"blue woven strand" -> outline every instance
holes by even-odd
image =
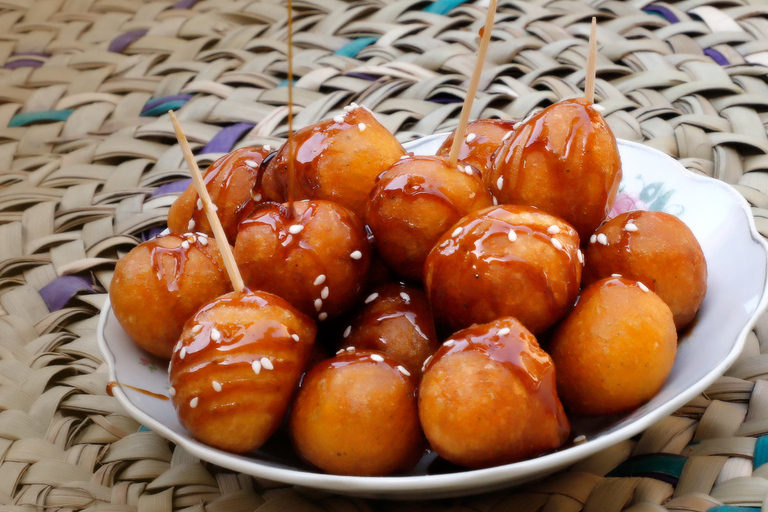
[[[757,439],[753,455],[753,468],[756,469],[764,464],[768,462],[768,436],[762,436]]]
[[[468,0],[438,0],[425,7],[423,11],[442,15],[446,14],[456,7],[467,1]]]

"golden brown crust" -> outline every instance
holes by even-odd
[[[444,158],[430,156],[415,156],[400,160],[394,164],[378,178],[366,210],[366,221],[374,235],[374,242],[380,255],[392,269],[402,276],[416,281],[422,281],[425,261],[429,252],[445,231],[467,214],[492,205],[493,199],[476,171],[467,174],[464,170],[450,167]]]
[[[578,292],[582,269],[578,235],[574,229],[562,220],[535,208],[509,205],[487,208],[466,217],[444,235],[429,255],[425,268],[425,285],[436,322],[453,331],[478,323],[484,323],[503,316],[514,316],[536,334],[550,327],[568,311]]]
[[[600,279],[616,274],[642,282],[662,298],[672,311],[677,329],[682,329],[693,320],[706,294],[707,268],[703,251],[690,229],[677,217],[663,212],[635,211],[621,214],[602,225],[596,232],[585,253],[584,284],[586,286]]]
[[[381,476],[412,469],[423,454],[424,440],[418,418],[416,387],[413,379],[404,373],[398,362],[380,352],[370,351],[357,351],[337,356],[313,368],[305,377],[290,416],[290,430],[296,451],[306,461],[329,473],[346,475]]]
[[[550,358],[539,346],[534,336],[514,318],[507,317],[457,332],[449,338],[427,366],[419,390],[419,412],[424,431],[433,449],[442,457],[456,464],[476,468],[486,467],[523,460],[557,448],[567,440],[571,428],[556,393],[555,368]]]
[[[615,138],[602,116],[583,97],[559,102],[539,112],[517,127],[514,133],[502,146],[496,154],[493,167],[484,177],[486,183],[499,202],[534,206],[562,218],[576,229],[582,238],[588,237],[603,221],[613,205],[621,178],[621,164]]]
[[[230,452],[243,453],[259,448],[281,423],[307,363],[316,334],[316,324],[281,298],[264,292],[234,292],[218,298],[202,307],[187,323],[173,354],[170,377],[172,399],[181,423],[197,439],[211,446]]]
[[[230,285],[224,274],[221,256],[213,239],[189,233],[185,235],[170,234],[150,240],[139,245],[118,261],[109,290],[111,305],[117,320],[129,336],[142,348],[155,355],[168,359],[185,323],[202,304],[230,290]]]
[[[559,326],[549,349],[558,371],[558,392],[566,408],[577,414],[591,416],[618,414],[630,411],[650,400],[662,386],[673,366],[677,347],[677,335],[670,310],[656,294],[634,281],[622,278],[608,278],[597,282],[585,289],[570,315]]]

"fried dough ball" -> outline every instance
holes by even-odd
[[[343,353],[316,366],[305,377],[291,412],[289,426],[295,449],[302,459],[324,471],[334,474],[366,476],[380,476],[411,470],[422,456],[425,444],[418,417],[415,379],[394,359],[375,351],[359,351]]]
[[[135,247],[117,262],[109,290],[111,305],[116,318],[127,334],[142,348],[159,357],[169,359],[185,323],[201,305],[230,290],[221,255],[213,239],[203,234],[188,233],[183,235],[171,234],[147,241]]]
[[[306,314],[321,321],[341,314],[355,304],[365,284],[371,256],[371,251],[364,225],[351,211],[331,201],[306,200],[294,202],[295,216],[289,206],[272,203],[261,205],[252,216],[242,222],[234,249],[234,256],[247,288],[271,292],[282,297]]]
[[[707,267],[702,249],[692,232],[680,219],[667,213],[647,211],[634,211],[621,214],[602,225],[591,238],[585,255],[584,282],[585,286],[616,273],[631,280],[641,281],[662,298],[672,311],[677,330],[682,329],[693,320],[706,294],[707,282]]]
[[[423,362],[439,348],[434,326],[430,306],[425,294],[421,289],[401,283],[389,283],[374,290],[364,301],[364,306],[344,332],[340,347],[343,351],[350,348],[378,350],[397,360],[414,376],[421,377]]]
[[[492,170],[484,175],[485,182],[500,202],[535,206],[560,217],[572,225],[583,239],[587,238],[603,221],[613,205],[621,178],[621,164],[615,138],[607,124],[592,104],[581,97],[559,102],[537,113],[517,127],[512,137],[505,141],[495,156]]]
[[[557,448],[567,440],[571,427],[556,393],[555,368],[550,357],[539,346],[535,338],[522,324],[512,317],[504,317],[489,323],[475,326],[455,333],[428,363],[419,390],[419,413],[426,437],[434,450],[442,457],[456,464],[473,468],[480,468],[509,463],[533,457]]]
[[[467,327],[475,323],[484,323],[503,316],[514,316],[536,335],[552,325],[566,313],[577,296],[581,277],[583,257],[579,249],[579,237],[575,230],[563,220],[535,208],[511,205],[503,205],[485,209],[465,217],[445,234],[429,254],[425,268],[425,285],[436,322],[452,331]]]
[[[198,440],[210,446],[231,452],[243,453],[259,448],[281,423],[305,369],[317,331],[314,322],[282,299],[268,292],[231,292],[204,305],[187,323],[173,354],[170,370],[170,393],[181,424]]]
[[[591,416],[610,415],[628,412],[648,402],[659,390],[673,367],[677,346],[677,336],[671,312],[665,303],[642,283],[622,278],[608,278],[597,282],[585,289],[573,310],[557,329],[549,349],[558,371],[558,392],[565,407],[578,415]]]
[[[218,159],[207,169],[204,178],[211,200],[217,208],[217,214],[230,244],[234,244],[239,222],[247,216],[261,199],[261,192],[259,184],[259,174],[262,162],[271,151],[266,146],[261,148],[249,147],[240,148]],[[172,233],[182,233],[193,230],[206,233],[212,236],[213,233],[194,185],[190,184],[171,206],[168,216],[168,227]]]
[[[406,153],[402,146],[389,131],[376,120],[372,112],[365,107],[347,108],[344,114],[298,130],[294,136],[295,199],[322,199],[334,201],[352,210],[360,219],[364,218],[366,203],[377,176]],[[263,180],[265,196],[269,200],[281,202],[287,200],[289,189],[288,144],[282,146],[275,157],[266,168]]]
[[[497,119],[474,120],[467,125],[466,134],[459,151],[458,160],[466,165],[470,165],[480,171],[481,175],[485,175],[492,166],[492,157],[495,151],[501,146],[502,142],[511,137],[513,129],[517,123],[513,121]],[[455,131],[449,135],[437,152],[437,156],[448,157],[454,140]]]
[[[397,161],[381,175],[371,193],[371,199],[367,206],[365,219],[374,236],[374,242],[379,254],[389,266],[403,277],[419,281],[423,278],[424,264],[430,251],[440,237],[449,228],[465,215],[492,205],[493,199],[476,171],[452,168],[444,158],[429,156],[413,156]]]

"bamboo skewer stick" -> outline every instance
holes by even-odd
[[[190,171],[197,192],[202,202],[204,211],[213,231],[216,242],[222,256],[227,273],[235,291],[240,293],[245,287],[228,241],[216,212],[217,208],[212,202],[185,135],[173,111],[169,111],[177,139],[181,148]]]
[[[294,153],[293,124],[293,51],[292,47],[293,35],[293,20],[292,0],[288,0],[287,5],[287,31],[288,41],[287,56],[288,72],[287,76],[288,98],[288,115],[287,119],[288,125],[288,170],[289,180],[287,197],[289,205],[289,210],[291,217],[295,217],[295,208],[294,204],[295,196],[295,176]]]
[[[453,167],[457,166],[458,156],[462,142],[464,138],[468,121],[474,98],[478,88],[480,78],[487,52],[493,26],[497,2],[496,0],[490,0],[487,16],[478,50],[477,60],[475,66],[468,88],[467,93],[453,141],[448,159],[449,165]]]
[[[597,53],[596,32],[596,18],[593,16],[591,26],[591,31],[589,43],[589,50],[587,62],[587,66],[585,80],[585,97],[590,103],[594,102],[595,83],[596,75],[596,57]]]

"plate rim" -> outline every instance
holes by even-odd
[[[439,496],[471,494],[476,487],[481,492],[508,481],[528,475],[541,475],[554,472],[640,433],[681,407],[703,391],[727,370],[737,359],[744,347],[748,334],[768,305],[768,243],[757,230],[750,206],[744,197],[728,184],[717,179],[692,173],[676,159],[654,148],[632,141],[617,139],[618,144],[668,159],[686,179],[713,185],[723,190],[736,202],[747,221],[751,238],[762,250],[765,256],[764,276],[760,298],[747,322],[739,332],[729,354],[692,386],[644,416],[614,431],[583,443],[527,460],[489,468],[467,470],[462,472],[441,474],[373,477],[333,475],[296,469],[280,468],[215,449],[176,432],[140,409],[119,386],[113,386],[112,393],[129,414],[153,431],[179,445],[199,458],[232,470],[279,482],[346,494],[393,498],[392,493],[422,493],[426,499]],[[101,311],[97,328],[98,345],[108,369],[110,381],[117,381],[115,356],[108,347],[104,334],[111,309],[111,303],[108,296]],[[439,138],[445,138],[448,134],[436,134],[411,141],[411,145],[430,142]],[[549,458],[557,456],[557,460],[553,467]]]

